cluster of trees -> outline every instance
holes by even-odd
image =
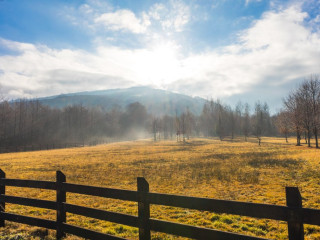
[[[107,138],[122,138],[130,136],[133,138],[146,128],[148,117],[145,107],[138,103],[131,103],[123,112],[119,108],[115,108],[109,112],[99,108],[87,108],[81,105],[68,106],[63,109],[55,109],[42,105],[39,101],[23,100],[19,100],[14,102],[2,101],[0,104],[0,150],[5,151],[6,149],[10,151],[23,148],[24,149],[36,149],[47,146],[61,146],[73,143],[89,144],[93,142],[102,141]]]
[[[239,102],[234,109],[227,105],[222,104],[219,100],[217,101],[212,100],[206,102],[200,116],[195,116],[187,109],[179,116],[164,116],[161,118],[153,118],[153,126],[154,140],[161,138],[161,134],[165,139],[176,134],[177,141],[184,141],[191,136],[218,137],[222,140],[228,137],[233,138],[236,136],[243,136],[245,141],[246,141],[248,137],[254,135],[258,140],[260,145],[262,135],[263,136],[273,136],[278,133],[276,125],[275,117],[270,115],[268,105],[258,102],[255,104],[253,114],[248,103],[244,104]]]
[[[224,105],[219,101],[208,101],[204,106],[201,116],[196,116],[187,109],[182,114],[173,116],[165,115],[161,117],[156,117],[149,114],[144,106],[137,102],[128,105],[124,111],[116,107],[112,110],[108,112],[100,108],[88,108],[81,105],[68,106],[62,109],[57,109],[46,106],[35,100],[21,100],[12,102],[6,101],[0,102],[0,151],[24,149],[39,149],[48,146],[66,146],[71,143],[82,144],[91,144],[97,142],[102,142],[109,141],[113,139],[134,139],[153,136],[154,140],[165,139],[177,139],[177,141],[184,141],[191,136],[202,136],[211,137],[218,136],[222,140],[229,135],[232,138],[237,135],[243,135],[245,139],[252,133],[260,140],[262,135],[274,135],[276,132],[272,117],[270,116],[267,104],[256,103],[255,108],[255,114],[250,114],[250,105],[239,103],[234,110],[229,106]]]
[[[311,147],[311,138],[313,138],[314,136],[316,148],[319,148],[318,137],[319,130],[320,126],[320,79],[318,75],[312,75],[299,85],[297,89],[291,92],[284,100],[284,108],[278,115],[278,125],[281,132],[286,136],[291,133],[296,132],[297,144],[299,147],[301,144],[301,139],[304,135],[305,140],[309,147]]]
[[[117,107],[108,112],[98,107],[90,108],[79,105],[68,106],[62,109],[57,109],[46,106],[35,100],[0,101],[0,149],[17,149],[28,146],[35,149],[49,144],[59,146],[69,143],[75,143],[88,144],[113,139],[133,139],[151,137],[156,141],[163,139],[175,139],[179,141],[186,141],[190,136],[219,137],[221,141],[227,137],[232,139],[236,136],[242,136],[246,142],[249,136],[256,136],[260,145],[262,136],[276,136],[283,133],[287,141],[288,136],[294,133],[297,137],[297,145],[301,145],[301,139],[304,135],[307,145],[311,146],[310,139],[314,137],[316,146],[318,149],[318,134],[320,126],[320,80],[318,75],[312,75],[307,79],[294,91],[289,94],[284,100],[284,109],[271,117],[267,103],[256,102],[252,109],[249,104],[240,102],[233,108],[220,102],[212,100],[205,103],[201,114],[197,116],[187,109],[180,114],[159,116],[150,115],[144,106],[137,102],[130,104],[123,110]]]
[[[235,135],[239,136],[243,136],[246,141],[249,135],[253,135],[257,137],[260,145],[261,136],[271,136],[277,134],[273,119],[270,115],[269,110],[267,103],[256,102],[252,115],[249,104],[242,104],[240,101],[233,110],[230,106],[223,105],[219,102],[211,101],[205,105],[203,109],[202,115],[200,116],[201,120],[202,132],[204,132],[206,136],[218,136],[222,141],[226,136],[230,136],[233,139]]]

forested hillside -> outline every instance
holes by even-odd
[[[166,115],[164,114],[171,115],[179,114],[182,112],[188,107],[193,114],[199,115],[206,100],[199,97],[193,97],[164,90],[147,87],[130,87],[132,88],[101,90],[99,91],[84,92],[65,94],[39,99],[40,103],[52,107],[61,109],[65,107],[80,104],[86,107],[100,107],[105,111],[109,111],[116,107],[116,108],[125,109],[127,105],[136,102],[138,102],[145,106],[148,112],[154,115],[161,116]]]

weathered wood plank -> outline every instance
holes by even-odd
[[[28,198],[13,196],[5,195],[1,195],[0,197],[0,201],[3,201],[7,203],[17,204],[26,206],[30,206],[34,207],[43,208],[49,209],[56,210],[57,206],[56,202],[55,201],[43,200],[38,199]]]
[[[0,217],[3,219],[10,221],[16,222],[33,226],[41,227],[51,229],[56,229],[56,222],[51,220],[42,219],[33,217],[17,215],[17,214],[10,213],[4,212],[0,212]]]
[[[55,182],[47,181],[30,180],[14,179],[9,179],[5,178],[7,179],[0,179],[0,185],[11,186],[19,187],[36,188],[52,190],[56,190],[56,184]]]
[[[142,177],[138,177],[137,179],[138,195],[138,206],[139,236],[139,240],[149,240],[151,239],[150,226],[150,220],[149,222],[150,216],[150,205],[147,199],[147,195],[149,191],[149,185],[147,181]]]
[[[299,189],[296,187],[286,187],[286,199],[287,205],[289,209],[288,222],[288,230],[289,240],[303,240],[304,238],[304,229],[303,225],[302,208],[302,198],[300,194]]]
[[[136,203],[138,199],[136,191],[126,190],[117,189],[100,187],[92,186],[81,185],[77,184],[63,183],[62,188],[64,191],[69,192],[82,194],[96,196],[115,199],[131,201],[136,201]]]
[[[209,211],[218,213],[222,213],[239,215],[258,218],[263,218],[276,220],[287,221],[288,212],[288,208],[285,206],[253,203],[223,200],[204,198],[191,197],[174,195],[155,193],[148,193],[147,197],[151,205],[152,204],[163,205],[168,206],[186,208],[198,210]]]
[[[134,227],[138,227],[138,218],[139,217],[130,215],[113,212],[102,210],[85,207],[66,203],[65,205],[64,203],[65,211],[67,212],[75,214],[93,218],[112,222],[130,226]]]
[[[64,204],[66,201],[66,193],[63,189],[62,191],[62,184],[66,181],[66,177],[61,171],[57,171],[56,173],[57,189],[56,193],[57,211],[57,229],[56,238],[59,239],[63,238],[65,235],[65,234],[62,227],[63,223],[66,223],[66,213],[64,208]]]
[[[314,225],[316,225],[320,226],[320,210],[316,209],[303,208],[302,211],[303,219],[303,223]]]

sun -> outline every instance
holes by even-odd
[[[180,52],[179,53],[180,48],[178,45],[172,42],[161,42],[151,46],[151,47],[144,50],[138,57],[136,64],[135,70],[137,74],[140,79],[138,80],[150,85],[154,85],[160,87],[169,84],[175,80],[178,79],[182,71],[181,67]]]

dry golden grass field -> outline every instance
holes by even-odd
[[[287,145],[283,139],[277,138],[264,138],[260,148],[253,138],[248,143],[241,140],[233,141],[225,141],[202,139],[192,139],[185,143],[172,141],[163,141],[155,143],[147,140],[143,141],[125,142],[89,147],[19,153],[0,154],[0,166],[6,173],[8,178],[47,180],[55,181],[55,170],[61,170],[67,177],[67,182],[99,186],[136,190],[136,178],[143,175],[150,184],[150,191],[164,193],[261,203],[285,205],[285,186],[299,186],[303,199],[303,206],[320,209],[320,150],[304,146],[296,148],[294,139],[290,139]],[[178,208],[158,206],[151,206],[151,217],[177,222],[274,239],[287,239],[287,228],[284,222],[189,210]],[[67,202],[129,214],[137,215],[137,203],[127,202],[75,194],[67,194]],[[67,219],[69,223],[131,239],[138,239],[138,229],[69,214]],[[0,230],[0,239],[55,239],[55,231],[49,231],[47,237],[45,230],[15,223],[7,222],[6,227]],[[55,200],[55,191],[7,187],[7,191],[9,195]],[[7,204],[6,211],[49,219],[55,219],[55,212],[50,210]],[[306,239],[320,239],[320,228],[312,226],[305,225]],[[152,239],[177,239],[177,237],[158,233],[152,233]],[[70,235],[65,239],[81,239]]]

